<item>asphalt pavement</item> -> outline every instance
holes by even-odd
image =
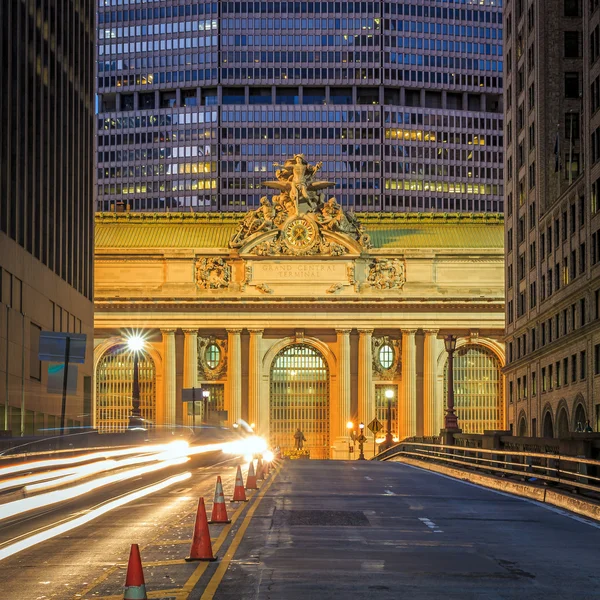
[[[359,461],[287,461],[251,494],[249,503],[228,504],[232,525],[210,525],[216,562],[186,563],[199,496],[205,496],[210,511],[216,474],[223,477],[226,499],[232,496],[237,459],[219,464],[205,463],[185,466],[192,476],[183,482],[116,509],[83,526],[0,561],[0,600],[122,599],[126,564],[131,542],[140,545],[149,598],[168,600],[315,600],[367,598],[380,599],[600,599],[599,549],[600,525],[530,501],[498,493],[400,464]],[[85,511],[69,505],[65,518]]]
[[[250,524],[213,597],[198,591],[189,598],[224,600],[313,600],[371,598],[379,600],[414,599],[600,599],[600,525],[527,500],[501,494],[397,463],[361,461],[346,462],[288,461],[260,502]]]

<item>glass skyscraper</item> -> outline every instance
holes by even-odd
[[[97,159],[98,211],[241,211],[255,206],[265,191],[261,183],[273,175],[272,162],[302,152],[312,161],[323,161],[322,178],[337,182],[336,195],[343,205],[359,211],[503,211],[502,0],[421,0],[360,2],[145,0],[98,0],[97,76],[98,80]]]

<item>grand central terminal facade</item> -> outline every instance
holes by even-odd
[[[454,358],[455,401],[460,426],[465,433],[506,428],[502,368],[504,364],[504,289],[503,224],[501,216],[485,214],[348,213],[324,191],[332,185],[315,179],[320,165],[311,166],[301,154],[283,163],[267,186],[277,193],[262,198],[258,209],[247,213],[103,213],[96,216],[95,295],[95,395],[94,426],[105,432],[126,429],[131,408],[133,358],[126,345],[127,335],[142,335],[146,344],[138,356],[142,416],[151,426],[172,427],[219,421],[229,425],[243,419],[285,452],[294,446],[294,432],[301,429],[311,458],[350,458],[349,422],[368,424],[376,419],[386,426],[390,403],[392,432],[397,438],[437,435],[442,428],[447,384],[447,358],[443,338],[451,334],[459,337]],[[199,390],[200,403],[184,403],[182,389]],[[366,456],[372,455],[377,440],[367,428]]]

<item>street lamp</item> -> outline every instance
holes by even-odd
[[[204,408],[204,421],[208,423],[208,403],[210,396],[210,391],[205,389],[203,390],[202,391],[202,398],[204,405],[203,410]]]
[[[457,430],[459,429],[457,417],[454,406],[454,383],[453,362],[453,358],[456,347],[456,336],[452,335],[447,335],[444,340],[445,348],[448,354],[448,376],[447,407],[444,424],[445,430]]]
[[[359,444],[359,455],[358,460],[365,460],[364,449],[364,443],[367,439],[364,433],[364,429],[365,425],[361,422],[359,425],[359,434],[354,429],[354,423],[350,421],[347,424],[347,428],[349,431],[350,439],[352,440],[352,444],[351,448],[354,449],[354,444],[357,440]]]
[[[354,449],[354,442],[355,438],[354,431],[354,424],[352,421],[348,421],[346,425],[350,439],[351,439],[352,443],[349,443],[349,458],[351,458],[351,454],[353,453]]]
[[[127,338],[127,347],[133,354],[133,374],[132,397],[132,410],[129,418],[128,429],[139,429],[143,428],[143,420],[141,416],[140,401],[139,374],[139,353],[143,350],[145,343],[143,338],[138,335],[133,335]]]
[[[392,431],[392,400],[394,396],[394,391],[391,389],[387,389],[385,392],[385,396],[387,400],[387,430],[385,440],[382,446],[386,449],[391,447],[394,443]]]
[[[361,422],[359,425],[359,430],[360,432],[358,438],[357,437],[359,444],[359,455],[358,459],[361,460],[365,460],[364,449],[364,443],[367,439],[365,435],[364,434],[364,429],[365,425]]]

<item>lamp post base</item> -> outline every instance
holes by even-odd
[[[442,444],[445,445],[451,446],[455,444],[454,435],[462,433],[462,429],[457,427],[451,429],[445,428],[440,431],[440,435]]]
[[[391,433],[387,433],[385,439],[379,446],[379,452],[386,450],[390,448],[395,445],[396,442],[394,442],[393,437]]]
[[[454,430],[459,429],[457,416],[453,410],[447,410],[444,420],[444,429],[449,430]]]

